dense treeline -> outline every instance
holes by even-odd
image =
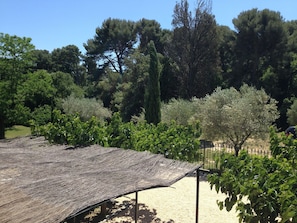
[[[297,89],[296,77],[297,73],[297,21],[285,21],[279,13],[267,9],[263,10],[253,9],[242,12],[233,20],[234,30],[217,24],[214,16],[211,11],[210,2],[206,0],[198,1],[197,7],[193,10],[189,9],[188,1],[181,0],[173,10],[172,30],[162,29],[158,21],[145,19],[138,21],[130,21],[119,19],[108,18],[96,29],[94,37],[87,40],[84,46],[86,52],[83,56],[77,46],[71,45],[55,49],[51,52],[41,49],[35,49],[30,38],[13,36],[6,34],[0,34],[0,92],[1,96],[0,105],[0,138],[4,138],[4,127],[16,124],[28,124],[28,120],[33,119],[39,120],[45,123],[51,120],[51,112],[55,109],[63,110],[63,106],[70,96],[83,99],[88,98],[96,101],[112,112],[119,112],[123,121],[130,121],[132,117],[141,115],[145,106],[145,95],[149,81],[150,65],[150,57],[149,42],[153,42],[157,53],[159,70],[160,100],[165,103],[178,98],[189,100],[194,97],[202,98],[211,93],[218,87],[227,88],[233,87],[238,89],[245,83],[258,89],[262,88],[273,98],[277,100],[280,117],[277,121],[278,126],[284,129],[287,125],[287,111],[296,99]]]

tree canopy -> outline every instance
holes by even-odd
[[[16,36],[11,36],[7,34],[0,33],[0,99],[0,139],[5,138],[5,127],[13,124],[21,120],[22,115],[20,113],[24,112],[26,113],[22,103],[16,101],[17,89],[19,85],[25,78],[25,74],[32,65],[32,52],[34,49],[34,45],[31,44],[31,39],[23,37],[23,38]]]
[[[83,45],[87,51],[87,55],[93,58],[94,60],[99,62],[103,67],[106,66],[110,67],[113,71],[117,72],[123,75],[124,71],[124,60],[129,54],[133,48],[136,41],[135,22],[124,20],[117,19],[113,19],[109,18],[102,23],[102,26],[97,28],[95,37],[93,39],[89,39],[87,43]]]
[[[277,102],[272,98],[263,90],[258,90],[245,84],[238,91],[234,88],[224,89],[218,88],[211,94],[202,99],[198,99],[199,110],[196,114],[197,117],[201,122],[204,138],[211,140],[228,140],[234,147],[237,156],[244,142],[249,138],[262,138],[266,136],[269,131],[269,128],[275,121],[279,117],[279,113],[277,109]]]
[[[241,12],[233,21],[235,30],[217,24],[211,8],[211,0],[197,0],[192,10],[187,0],[182,0],[177,2],[173,10],[172,29],[163,29],[158,21],[143,18],[138,21],[108,18],[95,28],[94,37],[89,39],[84,45],[87,53],[83,56],[76,45],[69,45],[55,49],[51,52],[41,49],[35,50],[30,38],[11,36],[7,34],[1,34],[0,78],[2,91],[1,104],[2,114],[9,111],[10,121],[6,120],[6,125],[12,124],[13,120],[24,109],[21,101],[16,101],[15,92],[19,90],[18,84],[25,81],[25,74],[45,70],[51,75],[55,89],[54,103],[50,106],[61,109],[61,99],[67,97],[72,93],[80,97],[95,98],[102,101],[105,106],[113,112],[120,112],[122,119],[128,121],[134,116],[140,114],[145,106],[145,87],[148,82],[150,62],[148,45],[150,41],[154,42],[160,64],[162,68],[160,75],[160,101],[166,104],[174,99],[183,99],[190,100],[194,97],[202,98],[211,93],[218,87],[225,89],[232,88],[239,89],[243,82],[258,89],[264,89],[266,93],[276,100],[280,116],[276,121],[277,126],[285,129],[288,124],[288,114],[293,114],[295,108],[292,104],[297,97],[297,21],[285,21],[279,12],[268,10],[253,9]],[[14,108],[14,104],[18,104],[18,113]],[[36,106],[45,106],[34,102]],[[19,41],[23,43],[14,44]]]
[[[173,27],[173,34],[169,52],[171,57],[179,67],[179,79],[181,87],[181,97],[189,99],[194,96],[199,97],[203,97],[208,93],[209,93],[219,84],[218,79],[219,68],[218,61],[219,63],[218,44],[216,22],[213,15],[211,13],[211,7],[208,0],[197,0],[197,7],[194,11],[193,16],[189,8],[189,4],[187,0],[183,0],[175,5],[172,23]]]

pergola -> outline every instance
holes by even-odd
[[[13,223],[59,223],[115,198],[135,192],[137,197],[137,192],[152,188],[169,186],[187,175],[196,171],[197,177],[196,222],[198,222],[199,165],[167,159],[160,155],[116,148],[107,148],[96,145],[80,148],[70,148],[65,145],[51,145],[42,137],[33,138],[25,137],[12,140],[0,140],[0,222]],[[137,209],[135,213],[137,222]]]

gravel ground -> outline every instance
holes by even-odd
[[[159,188],[138,192],[138,200],[139,208],[138,215],[139,217],[137,223],[195,223],[196,195],[196,177],[186,177],[167,188]],[[199,207],[199,223],[238,223],[237,213],[233,210],[228,213],[225,209],[221,211],[216,204],[217,200],[221,201],[225,199],[224,194],[217,194],[215,190],[211,190],[208,182],[206,181],[200,180]],[[109,219],[104,221],[106,223],[126,223],[135,222],[134,216],[135,204],[135,194],[132,194],[116,199],[116,204],[114,210],[117,214]]]

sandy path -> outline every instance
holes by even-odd
[[[138,223],[150,223],[154,222],[163,223],[195,223],[196,195],[196,177],[186,177],[167,188],[159,188],[138,192],[139,214]],[[215,190],[211,190],[208,181],[200,181],[199,206],[199,223],[237,223],[238,219],[234,210],[228,212],[225,210],[220,211],[216,203],[217,200],[222,200],[226,197],[222,194],[217,194]],[[119,211],[116,216],[104,222],[111,223],[126,223],[135,222],[134,217],[134,204],[135,194],[131,194],[117,199],[117,205],[122,206],[126,205],[127,208]]]

